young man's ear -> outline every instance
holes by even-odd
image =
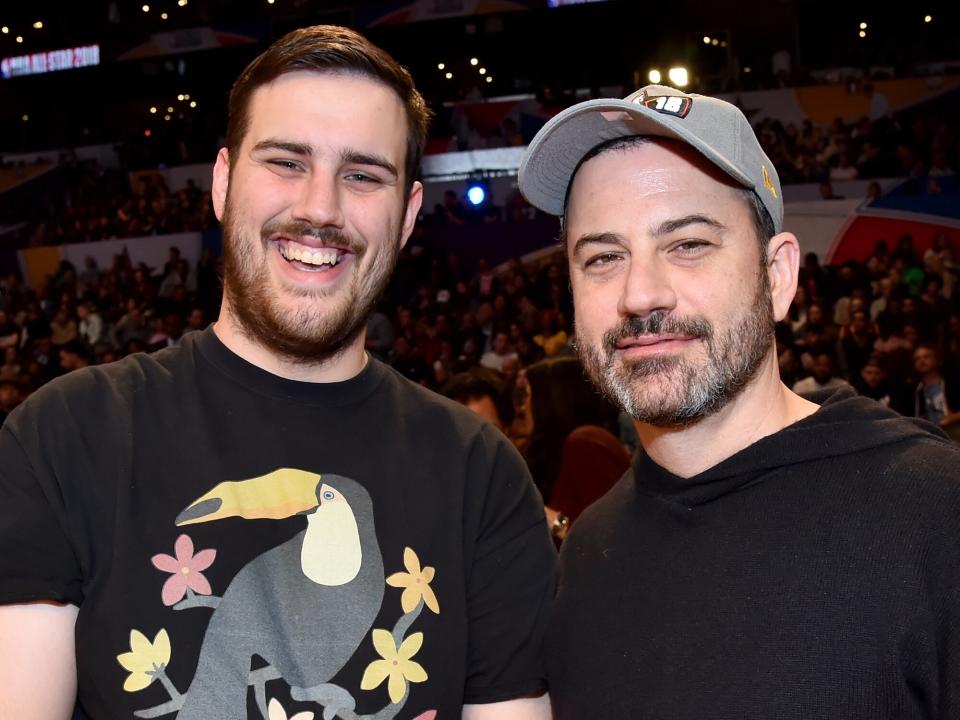
[[[415,181],[412,185],[408,196],[406,210],[403,220],[401,236],[401,248],[404,247],[411,234],[416,222],[423,200],[423,187],[421,182]]]
[[[778,322],[785,318],[795,295],[798,283],[800,250],[798,240],[791,232],[781,232],[770,239],[767,249],[767,269],[770,285],[774,318]]]
[[[230,164],[228,148],[221,148],[218,153],[216,161],[213,169],[213,180],[211,190],[211,195],[213,207],[217,218],[222,221],[225,206],[229,183]]]

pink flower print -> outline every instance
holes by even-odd
[[[175,543],[175,557],[162,553],[151,557],[152,564],[160,570],[171,574],[164,584],[162,590],[162,602],[167,606],[173,606],[182,599],[190,590],[202,595],[209,595],[213,592],[209,582],[201,572],[210,567],[216,557],[216,549],[205,549],[195,554],[193,542],[187,534],[180,534]]]

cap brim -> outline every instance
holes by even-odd
[[[663,114],[639,104],[620,99],[597,99],[578,104],[558,114],[546,123],[531,143],[522,161],[518,175],[519,186],[522,193],[531,204],[549,214],[562,215],[568,187],[574,172],[585,155],[600,144],[619,138],[642,135],[670,138],[688,144],[746,188],[755,189],[755,182],[736,169],[722,154],[684,129],[681,120]]]

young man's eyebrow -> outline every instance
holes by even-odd
[[[273,138],[269,138],[255,144],[252,150],[253,152],[269,150],[279,150],[293,154],[310,157],[313,153],[312,147],[307,144]]]

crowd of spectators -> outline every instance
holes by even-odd
[[[601,452],[609,460],[608,475],[615,479],[625,461],[616,450],[637,446],[633,426],[585,385],[571,346],[572,310],[566,262],[560,252],[526,264],[517,259],[493,269],[484,259],[469,266],[460,253],[440,251],[427,239],[455,225],[524,222],[537,214],[516,192],[501,207],[469,208],[451,191],[422,219],[417,233],[402,253],[393,280],[368,325],[367,350],[410,379],[465,403],[500,427],[522,451],[548,504],[558,479],[566,498],[571,492],[563,481],[570,437],[591,443],[591,468]],[[778,357],[783,381],[800,393],[846,385],[906,415],[926,418],[960,440],[960,258],[954,259],[954,238],[941,234],[930,249],[918,253],[910,236],[879,242],[866,261],[823,267],[814,255],[807,256],[789,316],[777,326]],[[217,315],[220,297],[219,258],[209,251],[193,263],[173,248],[164,267],[136,266],[123,252],[106,268],[89,257],[81,268],[65,263],[41,288],[26,288],[15,274],[0,280],[0,420],[27,396],[48,381],[72,370],[174,345],[186,334],[204,329]],[[870,117],[849,125],[837,120],[829,127],[785,125],[768,119],[757,123],[758,134],[785,182],[821,182],[829,200],[831,181],[897,176],[933,177],[954,173],[958,165],[958,140],[946,121],[922,113],[895,121],[877,100]],[[158,174],[136,175],[76,161],[70,164],[63,202],[37,209],[37,220],[16,230],[19,247],[206,230],[216,227],[209,194],[192,184],[171,192]],[[476,141],[486,147],[523,144],[516,124],[508,124]],[[616,447],[596,433],[601,428],[620,440]]]
[[[56,201],[35,208],[33,220],[16,230],[13,241],[19,248],[95,241],[206,230],[217,226],[209,191],[202,191],[193,180],[188,180],[185,187],[172,191],[167,187],[162,175],[155,173],[143,173],[136,176],[137,192],[133,190],[130,174],[121,170],[104,168],[96,160],[68,161],[63,192]]]
[[[540,464],[553,468],[537,482],[547,492],[555,477],[556,438],[545,456],[532,421],[530,370],[564,357],[573,364],[572,315],[566,263],[560,251],[530,265],[514,260],[496,269],[481,261],[476,268],[465,268],[457,254],[437,255],[428,245],[412,242],[403,252],[393,279],[368,326],[367,349],[411,380],[474,405],[526,450],[540,448]],[[960,335],[960,295],[951,237],[942,234],[931,249],[918,254],[909,235],[891,244],[880,241],[866,262],[824,267],[813,254],[806,257],[797,294],[788,317],[777,326],[779,363],[784,382],[803,393],[846,384],[903,414],[923,417],[953,432],[960,424]],[[91,258],[82,269],[64,263],[55,277],[37,291],[27,290],[13,274],[0,283],[0,413],[6,413],[41,384],[74,369],[176,344],[187,333],[204,329],[216,317],[220,287],[218,259],[208,252],[192,265],[173,247],[164,268],[133,266],[125,255],[117,255],[111,268],[98,268]],[[608,407],[583,410],[583,422],[607,428],[629,446],[635,442],[630,424]],[[548,391],[572,401],[576,391],[568,373],[542,374],[565,386]],[[542,416],[555,419],[555,409]]]
[[[957,121],[944,115],[920,112],[895,120],[890,114],[889,107],[884,101],[876,104],[873,117],[865,116],[855,122],[845,123],[838,117],[828,126],[820,126],[806,120],[799,126],[765,118],[754,125],[762,146],[777,168],[782,184],[805,183],[831,183],[849,180],[900,177],[942,176],[955,173],[960,163],[960,147],[956,133]]]
[[[765,117],[754,124],[762,145],[776,166],[783,184],[820,183],[823,199],[836,199],[832,184],[848,180],[899,177],[936,177],[955,174],[960,164],[960,147],[955,129],[957,123],[947,116],[923,111],[894,119],[884,98],[867,86],[869,95],[882,98],[871,104],[871,115],[847,124],[837,117],[829,126],[805,121],[798,126]],[[57,199],[35,207],[27,223],[15,231],[12,242],[19,247],[71,243],[209,229],[216,227],[209,193],[199,189],[193,181],[175,191],[167,188],[160,174],[132,176],[123,170],[102,168],[96,161],[76,162],[67,163],[64,189]],[[515,119],[508,116],[493,128],[472,127],[467,112],[454,113],[448,122],[449,137],[436,127],[432,144],[436,150],[453,151],[524,145],[527,140]],[[517,193],[498,206],[486,205],[481,213],[469,211],[451,190],[446,200],[427,219],[438,219],[459,224],[469,221],[522,221],[536,214]],[[881,191],[874,183],[867,196],[874,197]]]

